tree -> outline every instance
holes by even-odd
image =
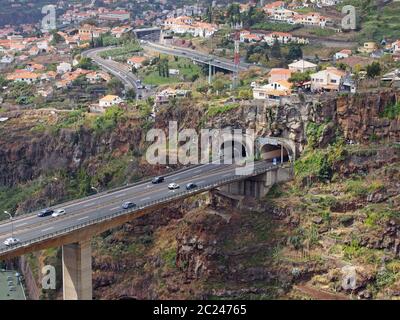
[[[281,58],[281,50],[279,41],[276,38],[271,48],[271,55],[272,57],[277,59]]]
[[[378,62],[374,62],[372,63],[366,67],[367,75],[370,78],[374,78],[380,74],[381,72],[381,67],[379,63]]]
[[[116,78],[113,78],[108,82],[107,87],[107,92],[110,94],[121,94],[122,90],[124,89],[124,85],[123,84],[120,80]]]
[[[126,93],[126,98],[129,100],[134,100],[136,97],[136,91],[132,88],[130,88]]]
[[[298,45],[290,45],[289,51],[287,56],[287,60],[290,61],[301,59],[303,57],[303,53],[301,47]]]
[[[307,71],[306,73],[296,72],[297,73],[293,73],[289,79],[289,82],[296,84],[302,85],[306,82],[311,80],[310,75]]]
[[[79,68],[87,70],[97,70],[98,68],[94,63],[93,65],[92,59],[91,59],[87,57],[82,57],[79,62],[77,66]]]

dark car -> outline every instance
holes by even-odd
[[[193,183],[190,183],[186,185],[186,189],[189,190],[191,190],[197,188],[197,185]]]
[[[37,216],[40,217],[44,217],[51,216],[54,212],[54,210],[50,209],[46,209],[42,210],[40,213],[39,212]]]
[[[123,209],[128,209],[136,207],[136,204],[132,202],[125,202],[122,206]]]
[[[155,177],[152,181],[153,184],[157,184],[161,183],[165,181],[165,178],[163,177]]]

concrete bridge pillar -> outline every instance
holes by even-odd
[[[221,188],[221,190],[232,195],[236,195],[249,196],[253,197],[257,199],[261,199],[265,197],[273,185],[276,184],[286,182],[292,180],[293,176],[293,171],[291,167],[287,168],[277,168],[266,172],[257,176],[243,180],[231,183]]]
[[[90,240],[87,241],[65,245],[62,248],[62,259],[63,281],[63,296],[64,300],[92,300],[92,261]]]

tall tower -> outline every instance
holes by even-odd
[[[233,77],[233,88],[236,88],[238,84],[238,79],[240,64],[240,32],[238,27],[236,25],[235,30],[236,28],[235,32],[234,53],[234,61],[235,69]]]

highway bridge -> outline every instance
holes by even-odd
[[[263,197],[273,184],[291,180],[293,173],[293,169],[291,160],[295,160],[295,148],[293,142],[284,139],[274,138],[258,138],[256,145],[258,161],[254,162],[254,169],[244,173],[238,174],[239,164],[210,163],[191,167],[167,175],[163,184],[152,184],[150,179],[135,184],[55,206],[51,209],[66,209],[66,214],[57,218],[51,217],[38,217],[36,212],[20,216],[11,221],[3,221],[0,225],[0,260],[14,258],[28,253],[53,247],[62,247],[63,291],[65,300],[92,299],[92,284],[91,251],[90,242],[93,237],[142,216],[163,208],[171,203],[202,193],[218,189],[234,194],[253,196],[259,198]],[[7,246],[2,242],[9,237],[19,238],[20,242],[12,246]],[[136,207],[126,210],[122,210],[122,204],[127,201],[135,202]],[[168,184],[173,182],[179,184],[182,188],[175,190],[169,190]],[[198,187],[189,191],[184,187],[189,183],[195,183]],[[228,144],[237,145],[237,141],[231,140]],[[220,145],[220,151],[224,152],[224,146]],[[279,161],[270,161],[273,157]],[[247,150],[242,143],[242,149]]]
[[[213,66],[214,67],[231,72],[236,72],[237,68],[233,61],[231,60],[216,56],[203,53],[193,50],[159,44],[152,42],[145,42],[141,44],[143,48],[152,50],[160,53],[182,57],[185,57],[195,62]],[[254,66],[254,65],[247,63],[241,62],[239,67],[239,71],[245,71]]]

